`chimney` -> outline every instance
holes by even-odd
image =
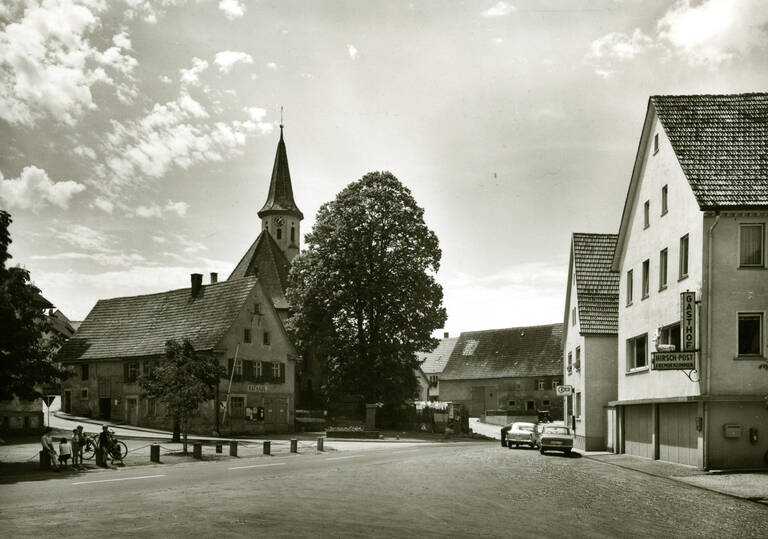
[[[449,338],[449,332],[444,332],[444,334],[443,334],[445,339]]]
[[[216,284],[218,279],[218,274],[215,272],[211,272],[210,275],[210,283],[212,284]]]
[[[193,299],[197,297],[202,287],[203,274],[193,273],[191,275],[191,296]]]

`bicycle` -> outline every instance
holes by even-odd
[[[127,455],[128,451],[127,445],[122,441],[116,439],[113,431],[109,431],[113,439],[113,443],[107,455],[108,458],[122,462],[123,458]],[[99,450],[99,434],[94,434],[87,437],[83,449],[83,458],[89,460],[93,458],[97,450]]]

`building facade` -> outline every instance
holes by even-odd
[[[608,409],[608,403],[617,399],[616,363],[617,359],[618,304],[618,273],[610,271],[617,238],[617,234],[596,234],[574,233],[572,236],[563,328],[564,336],[564,367],[563,376],[564,384],[572,387],[572,395],[568,396],[566,410],[569,425],[575,426],[574,447],[585,450],[602,450],[613,447],[611,425],[612,411]]]
[[[768,461],[768,412],[763,398],[768,391],[768,376],[757,367],[767,358],[768,276],[766,233],[768,222],[768,175],[763,164],[768,158],[768,93],[714,96],[654,96],[650,98],[611,268],[619,273],[618,384],[616,435],[620,452],[710,469],[761,467]]]
[[[536,417],[539,410],[549,410],[554,419],[562,419],[562,400],[556,397],[555,388],[562,382],[562,324],[543,325],[461,333],[440,378],[440,401],[464,404],[472,417],[479,417],[492,411],[510,416],[525,416]]]
[[[458,341],[458,338],[450,338],[449,333],[446,332],[436,348],[430,352],[425,352],[417,354],[418,361],[421,361],[421,370],[426,379],[426,385],[425,398],[420,400],[427,400],[436,401],[440,400],[440,378],[445,367]]]

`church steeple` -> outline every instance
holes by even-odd
[[[299,242],[300,222],[303,218],[303,214],[298,208],[294,200],[286,148],[283,135],[283,124],[280,123],[280,137],[277,148],[267,200],[257,215],[262,219],[262,229],[270,233],[290,261],[299,251]]]

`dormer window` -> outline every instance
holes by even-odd
[[[653,150],[654,156],[659,150],[659,135],[657,132],[655,135],[654,133],[653,146]]]

